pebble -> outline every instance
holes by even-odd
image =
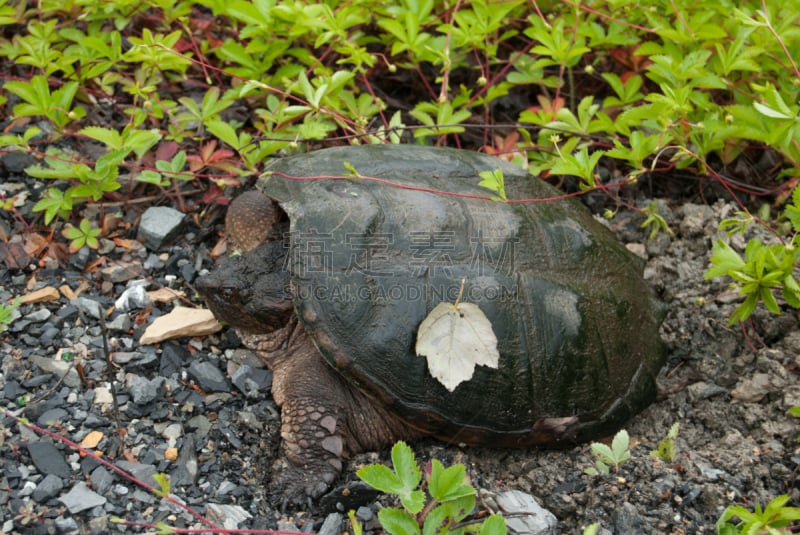
[[[156,468],[150,464],[146,464],[122,460],[115,463],[117,467],[127,472],[140,481],[152,485],[155,483],[153,477],[157,472]]]
[[[91,473],[90,479],[91,479],[92,486],[98,494],[105,495],[111,488],[114,481],[114,476],[106,467],[101,465],[95,468]]]
[[[84,297],[77,297],[70,302],[77,308],[79,313],[84,314],[92,318],[99,320],[103,317],[104,313],[102,305],[96,300]]]
[[[184,216],[181,212],[170,207],[157,206],[155,207],[149,207],[142,216],[138,230],[137,238],[149,249],[155,251],[174,239],[179,233],[183,225]]]
[[[643,522],[638,510],[630,502],[623,502],[620,507],[617,507],[612,517],[612,522],[614,526],[614,532],[619,534],[632,535],[641,535],[644,533],[642,528]]]
[[[156,377],[152,379],[147,379],[140,376],[133,376],[128,382],[128,390],[132,397],[135,404],[140,405],[146,405],[163,396],[164,377]]]
[[[322,525],[317,532],[317,535],[338,535],[342,534],[343,518],[340,513],[330,513],[325,519]]]
[[[263,395],[263,392],[270,388],[272,380],[272,372],[266,369],[254,368],[246,364],[238,367],[231,375],[231,382],[244,394],[249,398],[255,399]]]
[[[500,509],[505,513],[509,515],[506,520],[507,526],[511,532],[521,535],[557,535],[558,521],[553,513],[543,508],[532,495],[516,490],[512,490],[498,494],[495,499]]]
[[[63,489],[63,483],[62,478],[50,473],[43,478],[36,487],[32,494],[32,498],[39,503],[43,503],[59,494]]]
[[[208,503],[206,506],[206,512],[209,520],[217,526],[231,530],[238,529],[241,523],[252,518],[252,515],[240,506],[224,504]]]
[[[143,308],[148,305],[150,301],[147,292],[148,281],[140,279],[129,281],[126,289],[115,302],[115,308],[121,312],[127,312],[131,310]]]
[[[51,373],[60,378],[64,378],[63,383],[72,388],[78,388],[81,383],[80,378],[77,371],[72,363],[65,361],[37,355],[30,355],[29,359],[44,372]]]
[[[217,366],[205,361],[193,361],[190,365],[187,371],[188,375],[194,380],[203,391],[210,392],[229,392],[231,387],[229,383]]]
[[[88,487],[85,482],[79,480],[68,493],[58,498],[69,510],[73,515],[85,510],[94,508],[94,507],[105,504],[107,500],[105,497],[95,492]]]
[[[71,470],[65,459],[63,454],[50,442],[43,440],[28,443],[27,448],[33,462],[37,469],[43,474],[47,475],[51,474],[60,478],[67,478],[71,475]]]

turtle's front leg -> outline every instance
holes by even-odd
[[[344,459],[349,453],[346,442],[347,438],[340,427],[340,422],[337,414],[342,412],[340,407],[331,407],[327,400],[300,398],[285,400],[281,408],[281,457],[276,462],[273,469],[272,493],[296,503],[303,503],[309,498],[317,498],[326,491],[341,472]]]

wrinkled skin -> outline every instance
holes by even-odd
[[[308,497],[316,498],[326,491],[341,471],[344,460],[354,453],[379,449],[401,438],[410,439],[419,434],[379,404],[349,384],[324,361],[306,332],[298,323],[292,307],[288,273],[283,268],[286,250],[280,241],[271,241],[253,250],[226,260],[210,275],[198,280],[197,289],[217,317],[223,318],[235,329],[246,346],[258,352],[273,371],[273,396],[281,411],[281,456],[275,464],[270,488],[273,497],[303,504]]]

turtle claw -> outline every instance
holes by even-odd
[[[288,505],[299,506],[305,506],[310,509],[313,500],[319,497],[329,490],[338,473],[332,467],[327,471],[318,465],[300,467],[290,463],[285,459],[278,459],[273,468],[273,476],[270,484],[274,507],[280,505],[280,510],[285,511]]]

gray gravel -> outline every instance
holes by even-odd
[[[108,254],[113,269],[84,273],[81,268],[97,257],[92,250],[75,254],[66,269],[0,270],[0,300],[43,286],[87,286],[79,298],[21,306],[20,316],[0,338],[0,394],[5,410],[0,438],[0,528],[5,533],[125,533],[149,530],[110,522],[113,515],[132,522],[199,528],[204,525],[198,518],[63,443],[17,424],[12,413],[78,443],[97,431],[103,436],[91,449],[140,480],[155,486],[152,474],[168,474],[173,496],[220,527],[339,533],[348,526],[346,509],[355,509],[369,531],[377,528],[376,510],[391,500],[362,490],[355,482],[354,471],[365,463],[387,460],[388,451],[361,454],[352,460],[335,493],[304,511],[278,511],[269,504],[269,469],[278,443],[279,415],[269,395],[271,376],[228,330],[200,339],[181,339],[150,347],[137,344],[144,325],[139,320],[139,307],[106,317],[112,364],[103,357],[103,328],[98,320],[126,290],[126,281],[146,276],[157,286],[187,289],[200,268],[212,265],[191,227],[176,242],[157,251],[112,249]],[[464,463],[487,508],[497,507],[497,494],[514,489],[534,497],[558,520],[557,533],[580,533],[582,526],[599,521],[604,534],[714,533],[713,524],[728,504],[754,505],[786,492],[797,505],[798,423],[786,410],[800,403],[798,317],[790,311],[777,318],[760,309],[746,329],[725,324],[739,300],[726,281],[703,281],[719,219],[731,215],[735,208],[724,203],[672,207],[662,202],[661,212],[677,235],[646,241],[639,214],[620,212],[610,225],[630,248],[647,259],[646,277],[668,308],[661,335],[669,346],[669,362],[661,377],[661,400],[625,426],[632,438],[632,458],[615,474],[589,477],[583,470],[594,463],[588,444],[563,451],[458,448],[427,440],[414,445],[418,458]],[[680,423],[677,458],[668,463],[649,455],[674,423]],[[147,321],[172,310],[172,304],[155,304]],[[741,249],[745,240],[735,236],[731,242]]]

